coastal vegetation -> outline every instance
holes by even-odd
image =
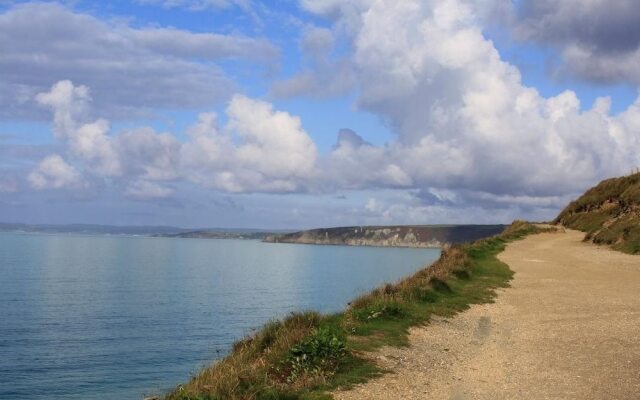
[[[568,205],[558,216],[554,222],[570,228],[586,232],[585,240],[600,244],[610,245],[614,249],[633,254],[640,254],[640,173],[635,173],[627,176],[604,180],[594,187],[585,192],[582,196]]]
[[[271,399],[330,399],[329,391],[338,387],[347,387],[384,373],[366,354],[384,345],[407,346],[409,327],[428,323],[432,316],[451,316],[466,309],[472,304],[490,302],[494,297],[496,288],[508,286],[512,273],[508,266],[497,259],[496,255],[504,249],[505,244],[544,229],[525,222],[516,221],[501,234],[469,244],[452,246],[444,249],[439,260],[432,265],[399,282],[382,286],[354,300],[346,311],[331,315],[324,315],[314,312],[295,313],[282,320],[270,322],[254,335],[236,343],[229,355],[198,373],[187,383],[179,386],[166,396],[166,400]]]

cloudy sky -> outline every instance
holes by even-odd
[[[640,4],[635,0],[270,0],[161,0],[30,2],[0,0],[0,222],[85,223],[219,227],[297,228],[360,224],[502,223],[518,218],[539,220],[552,218],[565,203],[602,178],[625,174],[640,165]]]

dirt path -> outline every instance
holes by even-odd
[[[405,349],[383,348],[378,355],[379,363],[394,372],[349,391],[334,394],[335,399],[568,399],[640,399],[640,256],[631,256],[581,242],[583,234],[575,231],[535,235],[509,245],[498,257],[516,272],[511,288],[501,290],[495,303],[475,306],[454,318],[435,321],[426,327],[413,329],[410,336],[411,346]]]

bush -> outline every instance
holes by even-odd
[[[328,327],[323,327],[316,330],[313,334],[306,338],[300,343],[290,348],[285,363],[285,371],[289,371],[286,379],[288,383],[294,382],[307,375],[325,378],[334,374],[341,362],[347,354],[346,345],[346,339],[341,331]]]

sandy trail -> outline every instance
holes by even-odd
[[[440,319],[425,327],[412,329],[410,336],[410,347],[404,349],[384,348],[377,355],[380,364],[394,372],[348,391],[335,393],[337,399],[640,399],[640,256],[631,256],[581,242],[584,233],[568,231],[535,235],[510,244],[498,257],[516,272],[511,288],[501,290],[495,303],[475,306],[451,319]]]

